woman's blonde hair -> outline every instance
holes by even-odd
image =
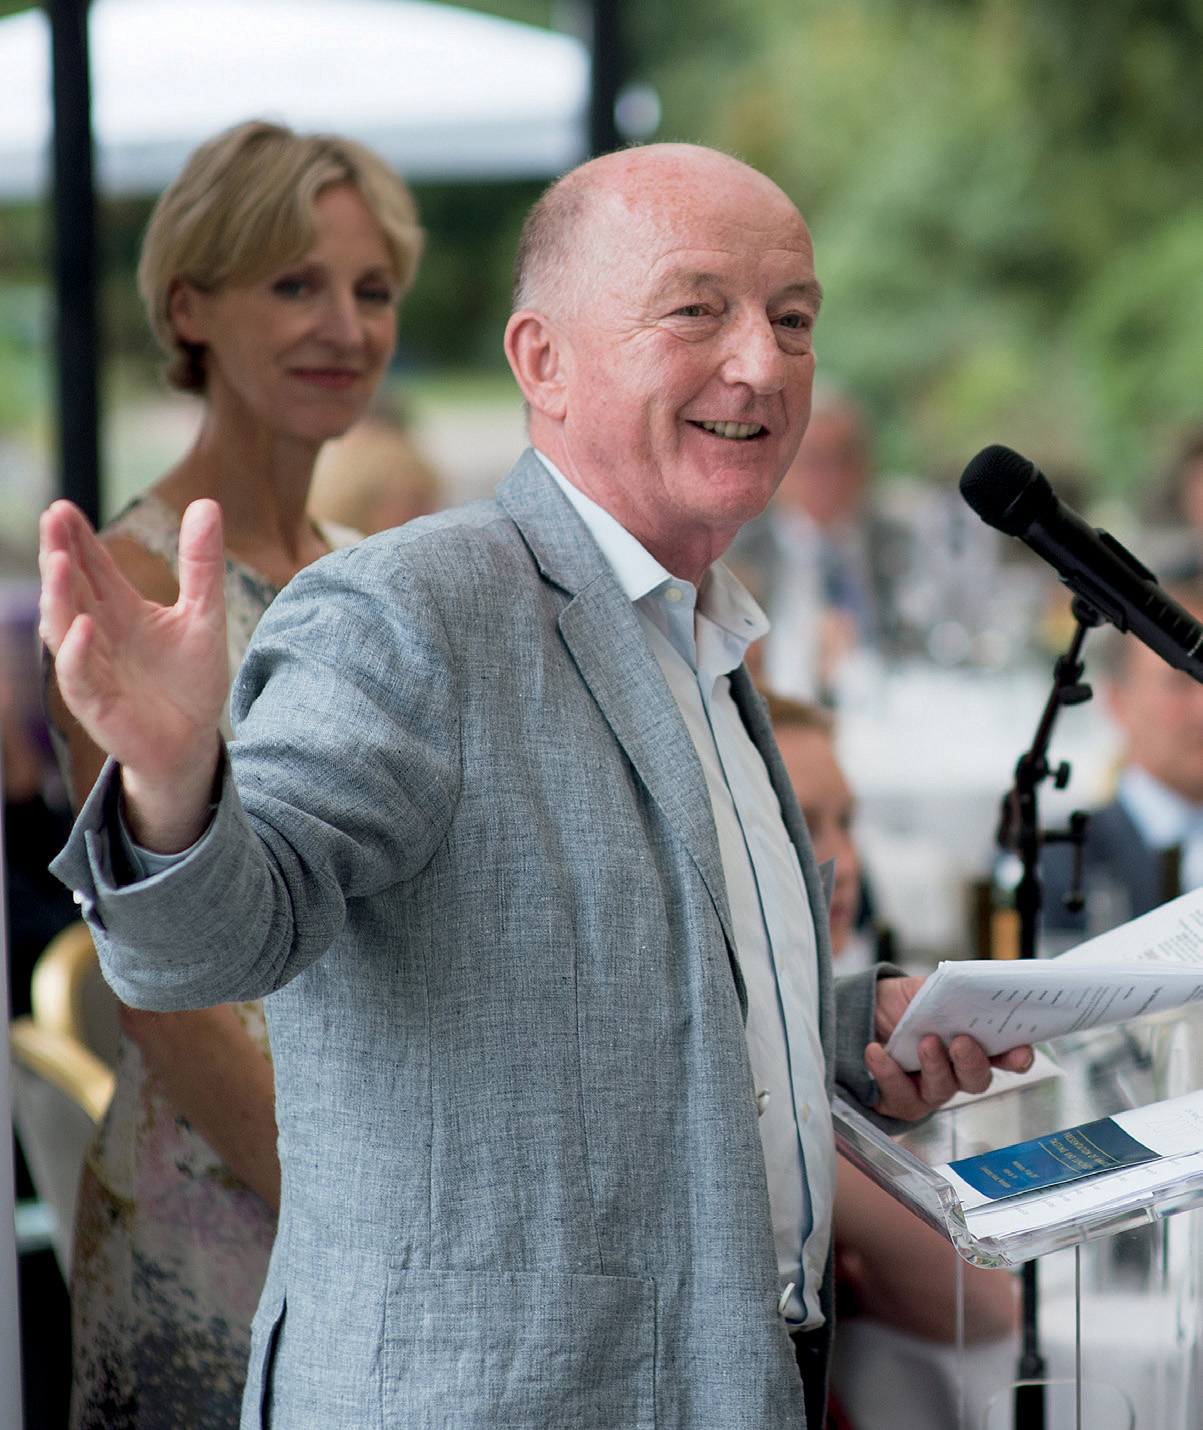
[[[299,135],[278,124],[252,120],[224,131],[195,150],[154,208],[144,237],[137,280],[156,340],[168,358],[165,376],[170,385],[185,391],[205,391],[204,346],[185,342],[175,330],[170,311],[174,286],[181,278],[203,292],[213,292],[225,283],[251,283],[305,255],[316,239],[315,201],[323,190],[338,183],[352,186],[383,231],[401,293],[409,287],[416,270],[423,238],[414,201],[403,181],[375,154],[355,141],[329,134]]]

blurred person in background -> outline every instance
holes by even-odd
[[[1109,627],[1098,636],[1106,708],[1121,733],[1122,747],[1114,800],[1090,815],[1083,860],[1084,910],[1070,913],[1064,900],[1072,882],[1072,855],[1067,845],[1050,845],[1043,850],[1044,930],[1059,935],[1093,935],[1146,912],[1180,893],[1203,886],[1203,685],[1168,664],[1137,639]],[[1203,580],[1167,587],[1168,593],[1196,619],[1203,619]]]
[[[215,498],[222,508],[229,673],[234,673],[260,615],[296,572],[357,534],[311,518],[305,504],[318,451],[365,414],[394,350],[397,302],[412,280],[422,242],[416,211],[404,183],[370,150],[335,136],[299,136],[280,126],[253,121],[225,132],[197,150],[155,208],[144,241],[138,281],[172,386],[202,396],[206,409],[196,441],[181,461],[107,526],[99,557],[114,564],[138,593],[167,607],[177,600],[180,515],[196,498]],[[272,1066],[260,1001],[164,1015],[124,1009],[115,1096],[85,1162],[79,1197],[72,1282],[74,1350],[73,1427],[214,1430],[239,1423],[252,1317],[265,1276],[280,1201]],[[104,757],[68,713],[51,678],[47,696],[76,808],[87,798]]]
[[[441,479],[415,444],[405,424],[396,413],[387,409],[377,410],[360,420],[343,436],[325,444],[318,458],[310,488],[308,508],[314,518],[332,521],[369,535],[437,511],[444,506]]]
[[[838,1319],[832,1373],[831,1424],[857,1430],[958,1430],[956,1367],[950,1351],[956,1340],[956,1253],[951,1244],[842,1156],[838,1157],[834,1223]],[[779,748],[829,890],[829,924],[833,965],[837,978],[870,965],[876,954],[871,940],[856,928],[863,878],[853,832],[856,801],[835,755],[833,718],[819,706],[768,693],[766,699]],[[1017,1284],[1010,1273],[962,1265],[965,1344],[980,1348],[967,1370],[977,1376],[995,1370],[990,1389],[1005,1381],[1011,1358],[1010,1340],[1017,1326]]]
[[[842,663],[857,649],[878,647],[888,639],[893,623],[891,585],[900,555],[898,532],[875,512],[868,499],[874,465],[867,422],[857,402],[837,389],[816,382],[812,417],[796,456],[765,513],[747,525],[732,546],[729,561],[764,608],[771,623],[762,658],[764,680],[772,689],[797,697],[831,700]]]

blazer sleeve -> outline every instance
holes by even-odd
[[[435,601],[412,573],[388,572],[355,551],[330,556],[302,573],[265,613],[236,683],[232,706],[238,738],[230,748],[210,829],[181,862],[132,884],[122,867],[116,813],[118,770],[110,766],[86,805],[54,870],[76,893],[94,933],[104,972],[120,998],[134,1006],[166,1011],[261,997],[280,987],[324,954],[343,929],[348,902],[414,876],[428,862],[449,826],[461,782],[455,661]]]
[[[905,976],[904,971],[888,964],[879,964],[864,972],[834,979],[836,1010],[835,1077],[838,1090],[858,1104],[880,1125],[892,1131],[908,1125],[896,1119],[884,1118],[871,1111],[878,1094],[877,1085],[864,1064],[864,1049],[869,1042],[875,1041],[874,1022],[877,982],[883,978]]]

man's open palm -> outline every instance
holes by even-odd
[[[80,511],[67,501],[56,501],[41,517],[39,562],[42,579],[40,633],[55,659],[58,686],[66,705],[96,745],[152,785],[168,782],[200,760],[211,764],[215,758],[215,734],[228,686],[221,515],[217,502],[195,501],[182,518],[179,542],[179,598],[169,608],[143,598],[127,581]]]

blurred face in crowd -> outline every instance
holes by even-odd
[[[172,316],[182,339],[205,347],[206,398],[211,405],[269,434],[319,443],[342,433],[365,412],[392,353],[396,335],[396,300],[399,288],[383,231],[352,186],[332,184],[315,201],[317,233],[312,249],[293,263],[250,284],[230,283],[206,293],[182,281],[173,293]]]
[[[781,483],[780,494],[782,500],[806,512],[818,526],[827,527],[852,520],[858,512],[868,480],[868,455],[866,437],[860,415],[849,405],[834,405],[815,410],[795,458]]]
[[[779,726],[774,731],[792,785],[805,819],[818,863],[835,860],[835,883],[830,912],[832,956],[838,957],[845,948],[856,919],[860,897],[860,867],[851,832],[856,808],[852,793],[837,762],[830,737],[822,730]]]
[[[531,436],[572,482],[610,512],[674,573],[696,581],[744,522],[764,509],[791,458],[808,419],[814,367],[812,335],[820,298],[809,232],[791,201],[766,177],[726,156],[690,146],[667,145],[627,151],[596,161],[597,191],[582,225],[587,279],[575,283],[542,326],[554,353],[546,362],[554,381],[523,389],[532,405]],[[511,322],[510,350],[522,313]]]
[[[1139,767],[1190,802],[1203,804],[1203,686],[1189,675],[1174,669],[1133,637],[1127,637],[1122,665],[1107,689],[1108,706],[1124,734],[1126,761]],[[1190,614],[1203,620],[1203,608],[1194,607]]]

